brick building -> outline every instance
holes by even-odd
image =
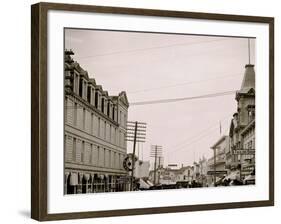
[[[65,108],[64,112],[65,126],[64,136],[65,142],[64,149],[65,190],[65,194],[104,192],[117,191],[124,191],[127,187],[125,181],[127,174],[123,167],[123,161],[127,153],[125,137],[129,103],[125,92],[121,92],[116,96],[111,96],[101,86],[96,83],[94,79],[89,78],[88,74],[78,63],[73,61],[72,56],[74,53],[70,50],[65,50]]]

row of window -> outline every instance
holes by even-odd
[[[120,153],[104,147],[99,146],[83,140],[71,136],[65,135],[65,158],[67,162],[71,162],[80,163],[87,165],[91,165],[95,166],[116,169],[123,169],[124,154]]]
[[[78,95],[99,110],[113,120],[121,123],[122,126],[125,126],[124,120],[125,122],[127,118],[125,113],[120,110],[119,113],[119,121],[117,119],[117,113],[118,113],[116,105],[109,99],[102,95],[102,94],[99,89],[94,89],[92,85],[88,85],[88,83],[85,79],[81,78],[80,79],[78,74],[74,74],[74,79],[72,85],[72,91]]]
[[[255,149],[255,139],[248,141],[244,143],[244,149]]]
[[[69,99],[67,97],[66,104],[66,123],[77,128],[86,132],[89,134],[102,139],[110,143],[121,147],[126,149],[125,133],[114,125],[104,119],[100,117],[96,114],[91,112],[85,108],[76,103],[74,103]]]

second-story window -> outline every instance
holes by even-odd
[[[82,141],[81,155],[81,162],[83,163],[84,162],[85,148],[85,143],[86,142]]]
[[[94,155],[92,154],[94,154],[93,149],[93,144],[90,144],[90,150],[89,163],[92,164],[93,163],[93,159]]]
[[[90,104],[91,102],[91,88],[89,85],[88,87],[87,91],[88,89],[87,94],[87,100]]]
[[[73,148],[72,153],[72,159],[75,163],[76,159],[76,138],[73,138],[73,146],[72,150]]]
[[[83,79],[80,79],[79,86],[79,96],[82,97],[83,95]]]

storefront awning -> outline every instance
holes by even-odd
[[[83,175],[83,173],[79,173],[79,182],[82,183]]]
[[[249,175],[245,177],[244,181],[256,180],[255,179],[255,175]]]
[[[232,180],[238,180],[239,178],[239,171],[234,171],[232,172],[223,179],[225,180],[229,179]]]
[[[75,186],[78,185],[78,177],[77,173],[71,173],[70,176],[70,184],[71,186]]]
[[[147,183],[146,183],[141,177],[139,182],[140,184],[140,188],[143,189],[149,189],[150,187],[151,186]]]
[[[88,174],[84,174],[83,176],[86,181],[89,181],[90,177],[90,175]]]

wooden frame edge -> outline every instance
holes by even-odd
[[[40,3],[31,6],[31,42],[32,40],[31,49],[31,218],[35,219],[39,221],[44,220],[47,215],[47,10]]]
[[[275,42],[274,33],[274,18],[271,18],[271,19],[268,24],[269,24],[269,201],[271,201],[273,207],[274,205],[274,197],[275,193],[274,192],[275,186],[274,178],[275,174],[274,169],[275,165],[274,156],[274,140],[275,136],[274,131],[274,57],[274,40]]]
[[[100,6],[52,3],[44,2],[35,4],[31,6],[31,83],[31,218],[40,221],[89,218],[135,215],[153,214],[210,210],[257,207],[270,206],[274,206],[274,18],[268,17],[231,15],[208,13],[194,12],[172,11],[147,9],[131,8],[110,7]],[[212,20],[219,20],[266,23],[269,24],[269,55],[270,59],[269,74],[269,112],[270,116],[269,127],[269,186],[269,200],[261,201],[210,204],[198,205],[180,206],[149,208],[121,210],[98,211],[52,214],[48,214],[47,209],[47,106],[47,14],[48,10],[60,10],[107,13],[154,16],[159,16],[185,18],[192,18]]]

